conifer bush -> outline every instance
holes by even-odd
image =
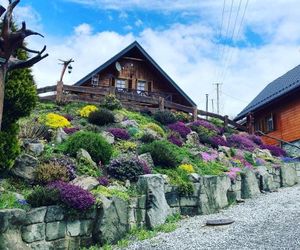
[[[89,123],[100,126],[106,125],[114,122],[114,116],[112,112],[110,110],[106,109],[102,109],[94,111],[89,114],[88,119]]]
[[[108,163],[110,158],[112,154],[112,146],[99,134],[91,132],[80,131],[71,135],[68,139],[66,143],[66,152],[75,157],[79,149],[85,149],[91,156],[93,160],[94,161],[98,163],[99,162],[106,164]]]
[[[154,119],[160,123],[164,125],[166,125],[171,124],[176,122],[176,118],[174,114],[172,112],[165,110],[167,111],[157,111],[154,115]]]

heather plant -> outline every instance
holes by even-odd
[[[256,146],[254,142],[253,142],[245,136],[237,134],[233,134],[227,138],[228,145],[231,147],[233,147],[249,151],[253,151],[254,150]]]
[[[68,127],[64,128],[63,127],[63,131],[67,134],[69,134],[69,135],[79,131],[81,129],[74,127],[66,128]]]
[[[191,129],[188,127],[182,122],[178,122],[168,125],[168,128],[173,131],[179,133],[182,138],[186,138],[189,133],[191,132]]]
[[[127,180],[133,181],[137,181],[139,175],[143,175],[144,173],[144,162],[143,162],[136,157],[126,156],[122,156],[120,157],[115,159],[110,162],[106,169],[109,176],[116,179],[124,181]]]
[[[66,150],[64,150],[72,156],[75,157],[79,149],[84,149],[91,155],[92,159],[96,162],[100,162],[100,160],[103,164],[107,164],[112,154],[112,147],[101,135],[91,132],[87,132],[82,131],[74,133],[70,136],[66,142]]]
[[[183,141],[181,137],[178,133],[175,132],[171,133],[168,137],[168,141],[175,145],[179,147],[182,147],[183,143]]]
[[[166,110],[164,111],[157,111],[154,115],[154,119],[160,123],[164,125],[166,125],[171,124],[176,122],[176,118],[174,114],[171,112]]]
[[[60,195],[58,190],[46,187],[40,186],[35,186],[32,192],[28,195],[26,199],[29,204],[33,207],[47,206],[60,204]]]
[[[35,179],[38,183],[45,184],[49,182],[55,181],[57,180],[68,181],[69,179],[68,171],[66,167],[53,163],[46,163],[41,165],[40,165],[36,168],[35,173]]]
[[[209,139],[209,144],[214,148],[218,148],[218,146],[228,146],[228,144],[226,140],[225,141],[224,137],[217,135],[218,136],[214,136],[210,138]]]
[[[89,117],[90,113],[95,111],[99,109],[94,105],[87,105],[85,106],[78,111],[78,113],[79,113],[81,117]]]
[[[122,128],[111,128],[107,130],[109,132],[114,135],[115,138],[121,140],[129,140],[130,138],[130,136],[126,130]]]
[[[165,133],[163,129],[158,125],[154,123],[148,123],[148,124],[144,126],[144,128],[149,129],[157,133],[159,136],[164,137]]]
[[[140,153],[145,153],[149,152],[151,155],[155,165],[158,166],[165,168],[174,168],[176,167],[178,163],[177,156],[174,149],[175,146],[170,143],[170,142],[163,140],[161,141],[153,141],[152,143],[143,145],[140,149]]]
[[[88,209],[95,204],[95,199],[93,195],[88,191],[78,186],[68,183],[61,181],[56,181],[51,183],[47,186],[47,187],[51,189],[55,189],[59,191],[61,201],[66,205],[71,208],[81,211],[84,211]]]
[[[76,168],[75,163],[73,159],[65,155],[61,155],[57,157],[52,157],[48,159],[46,163],[51,163],[65,167],[67,170],[69,178],[69,180],[72,180],[76,178],[75,170]]]
[[[71,125],[71,123],[64,117],[60,115],[53,113],[48,113],[45,117],[41,119],[41,122],[45,124],[47,126],[51,128],[59,128],[70,127]]]
[[[102,102],[102,106],[110,110],[120,109],[122,108],[122,104],[121,104],[120,100],[117,99],[115,95],[111,94],[110,94],[106,96],[105,96],[104,100]]]
[[[257,145],[262,145],[263,143],[260,136],[247,134],[246,137],[252,141]]]
[[[102,187],[103,186],[107,187],[110,183],[109,179],[105,176],[102,176],[98,178],[99,183]]]
[[[100,126],[106,125],[112,123],[114,123],[114,115],[110,110],[106,109],[102,108],[104,109],[96,110],[89,113],[88,119],[89,123]]]
[[[266,149],[270,151],[273,156],[279,157],[286,156],[287,154],[284,150],[277,146],[262,144],[264,145],[260,145],[261,150],[262,149]]]

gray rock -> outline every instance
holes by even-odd
[[[282,187],[286,187],[293,186],[298,183],[298,181],[297,172],[294,164],[284,164],[280,169],[281,185]]]
[[[92,159],[89,153],[84,149],[79,149],[79,151],[78,151],[76,156],[77,160],[86,162],[94,166],[95,168],[97,165]]]
[[[147,129],[144,129],[144,135],[145,135],[149,136],[153,138],[153,140],[159,140],[163,138],[156,132],[149,128],[145,128]]]
[[[122,127],[128,128],[129,127],[134,127],[138,128],[138,123],[134,120],[125,120],[120,123]]]
[[[77,220],[73,221],[68,221],[67,224],[67,233],[68,235],[73,237],[75,236],[90,235],[92,232],[92,220]]]
[[[96,240],[102,244],[107,243],[114,243],[124,236],[128,232],[129,228],[128,223],[129,220],[128,215],[129,206],[128,202],[114,196],[111,200],[99,194],[98,198],[100,198],[102,202],[102,208],[99,215],[97,217],[94,225],[93,234]]]
[[[61,143],[67,139],[68,138],[68,134],[66,134],[62,128],[58,128],[56,132],[56,137],[55,139],[56,143]]]
[[[117,113],[115,114],[114,115],[114,121],[115,123],[119,123],[123,121],[125,118],[123,114]]]
[[[150,168],[153,169],[154,167],[154,163],[152,157],[150,153],[146,153],[139,155],[138,158],[145,161]]]
[[[37,223],[39,224],[34,224],[27,226],[23,226],[21,231],[22,237],[22,238],[25,242],[30,243],[35,241],[39,241],[44,239],[45,237],[45,223]]]
[[[9,229],[13,229],[17,228],[23,224],[25,220],[26,214],[26,213],[24,210],[20,209],[2,209],[4,210],[0,210],[0,233],[2,233]]]
[[[242,183],[241,188],[241,194],[243,199],[251,198],[257,196],[260,192],[257,179],[256,178],[255,174],[252,170],[248,169],[246,169],[241,172]]]
[[[168,186],[165,187],[166,192],[165,194],[165,198],[168,204],[171,208],[174,207],[179,207],[180,205],[179,201],[180,199],[180,194],[178,190],[178,187],[168,185]]]
[[[51,222],[46,224],[46,239],[47,241],[52,240],[60,239],[65,237],[66,227],[66,222],[62,221],[57,221],[59,222]]]
[[[22,154],[16,159],[14,167],[11,170],[12,173],[17,176],[28,181],[33,181],[35,177],[35,170],[38,165],[39,162],[38,159],[30,155],[26,154]]]
[[[37,156],[41,155],[41,154],[44,150],[44,144],[40,142],[34,143],[33,141],[32,143],[28,143],[27,146],[28,150],[32,152],[33,154]]]
[[[109,144],[113,144],[115,142],[114,135],[111,133],[106,131],[102,131],[104,132],[101,132],[101,134]]]
[[[263,166],[258,166],[257,169],[257,177],[259,181],[259,186],[261,190],[261,191],[265,191],[269,192],[277,190],[276,186],[273,179],[273,175],[269,174],[267,167]]]
[[[21,235],[19,230],[8,230],[8,231],[4,233],[0,233],[0,249],[7,250],[13,249],[14,250],[31,250],[31,247],[22,240]]]
[[[198,213],[201,214],[209,214],[218,211],[222,208],[226,207],[229,205],[227,196],[227,192],[230,188],[231,182],[228,176],[224,175],[222,176],[201,176],[200,183],[200,189]]]
[[[100,185],[98,180],[94,177],[88,176],[77,176],[71,183],[77,186],[79,186],[86,190],[90,190],[89,191]]]
[[[194,131],[193,131],[187,135],[187,137],[186,144],[193,147],[197,147],[196,148],[200,146],[199,139],[199,138],[198,134]]]
[[[189,174],[189,180],[194,183],[196,183],[200,181],[200,176],[196,173],[193,173]]]
[[[47,211],[45,218],[45,222],[48,222],[59,221],[63,220],[65,216],[65,212],[63,208],[62,207],[57,205],[52,205],[54,206],[48,206]]]
[[[27,225],[31,224],[44,222],[45,216],[47,211],[47,207],[45,205],[44,207],[40,207],[31,209],[30,211],[26,213],[25,225]]]
[[[165,223],[166,219],[171,213],[170,208],[166,200],[164,192],[164,181],[163,177],[159,174],[152,174],[148,175],[143,175],[139,177],[137,185],[139,192],[143,194],[147,193],[147,202],[148,208],[146,214],[146,220],[148,228],[153,228]]]
[[[199,200],[199,198],[198,197],[188,196],[182,196],[184,197],[180,197],[180,207],[185,207],[196,206],[194,207],[198,206]]]

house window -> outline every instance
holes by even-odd
[[[116,88],[121,89],[125,89],[126,87],[126,81],[122,79],[116,79]]]
[[[139,80],[137,84],[137,92],[140,93],[146,91],[146,81]]]
[[[274,116],[271,112],[270,114],[260,119],[255,121],[255,127],[256,131],[261,131],[265,133],[271,132],[275,130],[275,123]]]

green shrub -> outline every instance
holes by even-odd
[[[91,191],[92,194],[96,196],[98,194],[104,195],[106,197],[110,197],[115,196],[123,200],[128,201],[129,199],[130,198],[128,193],[124,191],[122,191],[118,189],[110,188],[103,186],[98,186],[97,188]]]
[[[33,207],[47,206],[60,204],[60,195],[58,190],[40,186],[36,186],[31,194],[28,195],[27,199],[26,199],[29,204]]]
[[[17,126],[18,125],[14,124],[7,130],[0,131],[0,171],[2,171],[11,168],[14,162],[14,161],[19,154],[20,152],[20,148],[17,137]]]
[[[87,132],[81,131],[73,134],[69,137],[66,143],[66,152],[75,157],[79,149],[85,149],[91,156],[93,160],[97,163],[101,161],[101,163],[106,164],[108,163],[110,158],[112,154],[112,147],[101,135],[91,132]]]
[[[102,176],[100,175],[102,174],[99,168],[84,158],[80,158],[76,167],[76,173],[80,175],[86,175],[96,177]]]
[[[35,180],[40,183],[43,184],[45,184],[52,181],[60,180],[64,181],[68,181],[69,179],[68,171],[66,167],[53,163],[45,163],[47,164],[40,165],[36,168],[35,173]]]
[[[97,110],[90,113],[88,117],[88,121],[92,124],[94,124],[100,126],[101,126],[115,122],[114,121],[114,116],[112,112],[106,109],[99,109],[101,110]]]
[[[171,124],[176,122],[176,118],[174,114],[172,112],[165,110],[167,111],[159,111],[154,114],[154,119],[164,125],[166,125]]]
[[[145,125],[151,122],[153,122],[153,119],[147,115],[144,115],[138,112],[135,112],[124,109],[120,110],[117,111],[117,112],[123,115],[128,119],[130,120],[134,120],[140,125]]]
[[[133,181],[137,181],[139,175],[143,175],[144,174],[144,170],[147,166],[145,162],[140,160],[136,157],[127,157],[123,156],[113,160],[110,163],[107,167],[107,174],[113,178],[124,181],[128,179],[128,180]]]
[[[15,193],[5,191],[0,193],[0,209],[12,209],[14,208],[27,209],[27,202],[24,200],[18,200]]]
[[[163,141],[154,141],[149,144],[146,144],[141,147],[140,152],[140,153],[144,153],[149,152],[151,155],[156,166],[160,166],[164,168],[174,168],[178,165],[179,161],[178,163],[175,147],[177,147],[173,145],[167,141],[161,140]]]
[[[144,133],[143,133],[140,139],[143,143],[150,143],[156,140],[155,136],[153,134],[146,132]]]
[[[149,129],[157,133],[159,136],[164,137],[165,133],[163,129],[158,125],[154,123],[148,123],[148,124],[144,126],[144,128]]]
[[[176,118],[177,121],[179,121],[187,123],[192,121],[192,116],[190,114],[183,112],[179,111],[175,111],[177,112],[174,112],[174,114]]]
[[[120,100],[117,99],[115,95],[111,94],[106,96],[105,97],[102,103],[102,106],[110,110],[120,109],[122,108],[122,104],[121,104]]]

